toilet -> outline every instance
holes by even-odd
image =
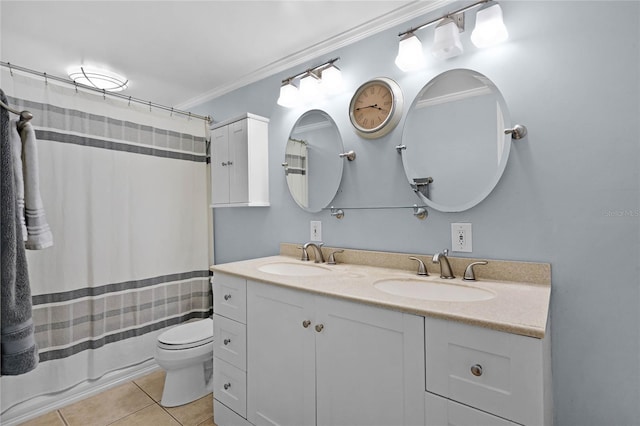
[[[209,318],[202,320],[183,323],[164,332],[158,336],[155,354],[155,360],[166,372],[164,388],[160,404],[166,407],[171,407],[186,404],[202,397],[213,391],[213,320]]]

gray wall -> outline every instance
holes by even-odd
[[[397,33],[437,15],[424,16],[317,59],[199,106],[195,112],[210,113],[219,121],[247,111],[270,117],[270,176],[271,208],[218,209],[214,212],[216,263],[276,254],[279,242],[305,242],[309,237],[309,220],[322,220],[324,242],[333,246],[430,254],[450,245],[450,222],[473,222],[473,257],[548,262],[552,264],[551,334],[556,425],[636,425],[640,420],[639,282],[638,275],[640,233],[639,171],[639,33],[640,3],[604,1],[551,2],[503,1],[502,5],[510,36],[509,42],[491,51],[479,51],[469,43],[469,30],[462,36],[466,51],[462,56],[446,61],[431,60],[427,70],[404,74],[393,63],[397,49]],[[402,86],[408,105],[423,85],[440,72],[454,68],[472,68],[488,76],[501,91],[509,107],[512,121],[528,126],[529,137],[513,145],[506,171],[495,190],[479,205],[463,213],[440,213],[432,210],[426,222],[414,219],[409,209],[347,210],[343,220],[332,219],[328,211],[310,215],[299,209],[288,194],[281,163],[289,130],[304,109],[288,110],[276,105],[280,79],[335,56],[341,56],[339,64],[347,81],[348,93],[308,106],[328,111],[340,128],[346,149],[355,149],[359,158],[345,167],[342,186],[334,204],[344,207],[413,205],[417,200],[407,185],[400,157],[392,147],[401,142],[403,121],[391,134],[374,142],[358,138],[349,126],[347,112],[350,95],[363,81],[376,76],[390,76]],[[431,29],[418,33],[424,44],[430,45]],[[468,25],[473,24],[473,13],[467,15]]]

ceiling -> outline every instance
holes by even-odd
[[[0,61],[65,78],[67,68],[73,65],[102,65],[125,76],[130,80],[126,95],[164,105],[185,109],[270,75],[309,61],[333,50],[432,10],[448,2],[444,0],[424,1],[336,1],[121,1],[46,1],[0,0]]]

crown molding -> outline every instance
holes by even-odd
[[[312,60],[340,48],[351,44],[408,21],[418,16],[426,14],[439,9],[454,2],[454,0],[434,0],[432,1],[415,1],[397,9],[392,12],[326,40],[271,63],[235,80],[231,83],[214,88],[198,96],[176,105],[177,109],[189,109],[245,86]]]

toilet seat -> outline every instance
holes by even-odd
[[[203,320],[185,323],[181,324],[166,331],[158,336],[158,347],[167,350],[180,350],[198,347],[213,342],[213,320],[208,318]]]

